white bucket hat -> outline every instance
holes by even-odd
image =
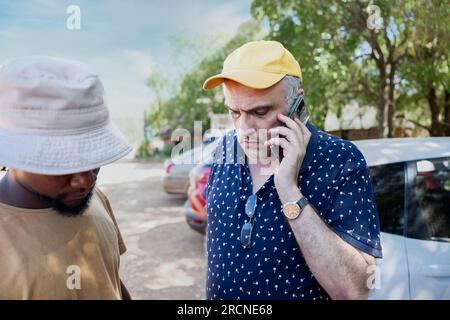
[[[113,162],[123,157],[131,151],[131,147],[124,136],[112,122],[105,102],[103,86],[98,76],[91,71],[85,64],[75,61],[43,56],[31,56],[9,60],[0,65],[0,165],[18,169],[37,174],[60,175],[88,171]]]

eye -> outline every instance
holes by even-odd
[[[267,114],[268,112],[268,108],[261,108],[263,109],[258,109],[254,111],[254,114],[258,116],[263,116]]]
[[[235,119],[239,118],[240,114],[240,112],[236,111],[234,111],[230,109],[229,112],[232,118]]]

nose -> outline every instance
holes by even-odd
[[[240,132],[247,132],[250,130],[254,129],[254,125],[252,120],[251,119],[246,113],[242,112],[240,117],[239,120],[239,124],[238,128],[242,131]]]
[[[90,190],[90,189],[94,188],[97,178],[97,174],[93,171],[85,171],[87,172],[78,173],[74,174],[71,180],[71,185],[73,188]]]

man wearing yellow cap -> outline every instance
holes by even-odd
[[[206,292],[207,299],[367,299],[369,290],[368,271],[375,262],[375,257],[382,258],[377,210],[365,160],[359,150],[351,143],[320,131],[305,118],[286,117],[289,107],[304,93],[300,86],[302,76],[299,64],[288,50],[276,41],[254,41],[241,46],[226,58],[221,73],[210,78],[204,84],[204,89],[210,89],[222,84],[225,100],[236,130],[229,132],[218,147],[205,193],[208,218],[207,241],[208,266]],[[305,104],[302,111],[303,116],[307,110]]]

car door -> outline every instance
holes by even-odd
[[[409,196],[408,236],[405,240],[409,267],[411,299],[450,299],[450,158],[441,158],[439,159],[426,159],[419,161],[410,162],[407,167],[408,176]]]
[[[393,163],[384,165],[374,166],[370,167],[369,170],[379,216],[381,233],[381,242],[383,255],[383,259],[377,259],[377,268],[378,276],[375,278],[379,281],[369,292],[369,299],[410,299],[408,269],[405,240],[406,224],[406,209],[405,202],[406,178],[405,163]]]

